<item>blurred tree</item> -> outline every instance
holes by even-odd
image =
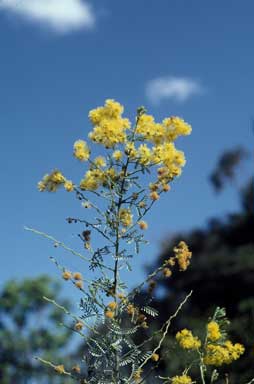
[[[44,300],[43,296],[53,299],[62,305],[69,307],[68,301],[59,299],[60,285],[53,281],[48,276],[42,276],[34,279],[26,279],[20,282],[13,280],[7,282],[0,293],[0,384],[54,383],[60,383],[64,381],[54,376],[54,371],[45,369],[41,364],[37,363],[34,357],[39,356],[58,362],[61,356],[66,355],[66,348],[70,342],[71,333],[68,328],[60,327],[56,324],[64,322],[64,313]],[[67,383],[66,377],[64,383]]]
[[[162,324],[174,311],[176,306],[185,294],[192,290],[194,291],[191,299],[173,324],[173,335],[181,328],[200,329],[201,324],[205,328],[205,319],[212,315],[216,306],[225,307],[230,320],[233,339],[243,343],[246,347],[245,356],[230,367],[230,375],[229,384],[245,383],[253,377],[254,369],[254,240],[254,181],[252,177],[240,191],[241,211],[224,219],[211,219],[206,228],[193,230],[188,233],[178,233],[171,237],[164,243],[164,247],[155,264],[150,270],[162,265],[163,261],[171,256],[173,247],[181,240],[185,240],[193,253],[193,260],[189,269],[186,273],[174,273],[170,279],[166,279],[161,276],[157,281],[157,308],[162,315],[157,321]],[[225,178],[233,179],[237,172],[236,166],[240,161],[245,151],[239,149],[231,151],[221,157],[218,168],[214,171],[213,175],[218,175],[218,183],[214,183],[214,176],[211,180],[216,189],[220,189],[224,184]],[[164,351],[168,353],[168,358],[160,363],[159,370],[164,375],[171,375],[176,372],[180,372],[183,368],[181,356],[182,352],[178,350],[174,338],[168,338]],[[227,374],[227,365],[223,372]],[[225,383],[224,376],[221,382]],[[174,353],[169,352],[174,348]]]
[[[236,149],[225,151],[219,159],[215,169],[210,176],[210,180],[214,188],[218,192],[220,192],[228,181],[234,181],[235,179],[237,170],[242,161],[248,158],[248,153],[245,149],[241,147],[234,148]]]

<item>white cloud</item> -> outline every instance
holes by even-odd
[[[31,22],[39,24],[45,27],[51,28],[53,30],[58,33],[67,33],[78,29],[94,27],[95,19],[94,14],[89,4],[82,0],[0,0],[0,11],[2,10]]]
[[[148,82],[146,89],[146,95],[149,100],[154,104],[158,104],[165,99],[173,99],[179,102],[184,102],[194,95],[201,94],[203,91],[203,89],[199,82],[189,78],[175,77],[159,77],[161,78],[156,78]]]

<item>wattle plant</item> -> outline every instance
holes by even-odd
[[[84,246],[84,253],[79,253],[53,237],[33,229],[28,229],[51,240],[55,246],[62,247],[67,251],[81,258],[85,263],[82,272],[73,272],[60,265],[56,260],[52,259],[61,272],[63,279],[73,283],[81,292],[80,313],[76,314],[69,313],[67,309],[46,298],[67,313],[73,320],[73,331],[81,335],[86,347],[86,354],[73,366],[37,359],[52,367],[58,374],[67,376],[83,384],[126,383],[131,384],[148,382],[150,374],[155,373],[160,362],[168,359],[168,351],[163,346],[172,322],[193,292],[189,293],[162,327],[138,344],[135,336],[144,329],[148,329],[158,313],[153,307],[154,293],[158,275],[169,279],[175,268],[183,272],[188,268],[192,254],[185,242],[181,241],[161,266],[136,287],[129,287],[131,278],[127,281],[122,281],[122,270],[128,270],[132,273],[131,265],[133,254],[141,252],[140,247],[148,242],[143,237],[148,225],[144,219],[148,211],[170,190],[172,182],[181,174],[185,161],[184,153],[176,148],[174,142],[180,136],[185,136],[191,134],[191,126],[178,117],[167,117],[159,124],[142,107],[137,110],[135,123],[131,125],[129,119],[122,117],[124,107],[114,100],[106,100],[105,105],[91,111],[89,115],[93,128],[89,135],[91,146],[82,140],[75,141],[73,155],[79,161],[86,164],[86,172],[78,183],[71,180],[56,169],[44,176],[38,184],[39,191],[55,192],[62,187],[76,198],[87,214],[79,218],[67,218],[68,223],[81,223],[85,228],[79,236]],[[224,364],[230,364],[244,353],[244,347],[238,343],[234,344],[228,339],[226,327],[228,322],[223,309],[218,308],[207,324],[203,340],[193,335],[190,329],[179,330],[173,342],[193,356],[192,363],[182,372],[173,372],[170,377],[154,376],[153,381],[160,383],[187,384],[192,383],[191,373],[194,366],[199,367],[201,384],[212,383],[219,379],[218,367]],[[94,144],[102,148],[102,155],[93,158],[91,149]],[[146,290],[146,303],[140,306],[137,295]],[[98,236],[105,241],[105,245],[98,248]],[[93,272],[93,279],[86,278],[88,269]]]

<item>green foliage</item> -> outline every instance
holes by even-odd
[[[0,293],[0,380],[1,384],[8,384],[13,383],[18,384],[29,383],[31,379],[35,378],[37,383],[44,382],[46,378],[50,379],[51,383],[59,383],[52,376],[52,371],[46,372],[34,359],[37,354],[58,360],[62,354],[63,347],[65,349],[70,341],[70,331],[65,328],[59,328],[58,324],[64,322],[64,316],[62,312],[50,305],[42,298],[45,296],[56,299],[66,306],[70,305],[67,301],[59,299],[60,285],[53,281],[48,276],[41,276],[37,278],[20,281],[11,280],[7,282]]]
[[[231,321],[230,328],[234,340],[241,342],[246,348],[244,357],[231,366],[224,366],[219,376],[222,383],[226,382],[225,375],[227,375],[230,384],[236,384],[250,380],[253,376],[253,361],[254,355],[253,344],[254,326],[253,322],[254,308],[254,241],[253,232],[254,226],[253,203],[253,182],[251,179],[242,190],[239,197],[242,204],[242,209],[240,213],[230,215],[227,219],[212,219],[206,228],[193,230],[188,233],[179,233],[170,238],[159,256],[155,266],[159,265],[171,255],[171,250],[180,239],[184,239],[189,244],[194,256],[189,272],[183,276],[181,273],[175,274],[170,280],[160,279],[156,281],[159,289],[163,289],[163,296],[158,297],[157,307],[161,316],[156,320],[160,325],[174,309],[174,304],[186,292],[193,288],[194,292],[188,306],[179,315],[175,324],[176,330],[180,327],[189,327],[200,330],[204,325],[204,317],[209,316],[215,309],[215,304],[227,308],[227,313]],[[160,364],[161,374],[166,374],[174,369],[183,369],[183,352],[175,349],[173,340],[168,337],[166,349],[171,352],[168,365]],[[198,378],[197,371],[193,377]]]

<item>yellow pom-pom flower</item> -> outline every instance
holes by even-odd
[[[117,150],[113,152],[112,156],[116,161],[120,161],[122,159],[123,155],[123,153],[119,150]]]
[[[105,312],[105,316],[110,319],[113,319],[115,315],[115,313],[111,310],[106,310]]]
[[[143,221],[139,221],[138,224],[141,230],[145,230],[149,227],[148,226],[147,222]]]
[[[160,198],[159,194],[155,191],[154,191],[150,193],[150,196],[151,200],[157,201],[155,200],[158,200]]]
[[[82,322],[78,321],[75,325],[74,327],[76,329],[74,330],[81,331],[84,325]]]
[[[179,267],[180,271],[185,271],[188,267],[190,263],[190,260],[192,256],[192,252],[190,251],[189,250],[188,245],[183,241],[182,241],[177,245],[179,246],[174,247],[174,251]]]
[[[77,272],[73,273],[73,278],[76,280],[82,280],[83,278],[81,273],[80,272]]]
[[[155,353],[153,353],[151,357],[151,360],[155,362],[159,362],[158,361],[160,357],[159,354]]]
[[[66,180],[64,184],[64,187],[67,192],[72,192],[74,190],[74,186],[72,182],[73,181]]]
[[[201,341],[197,338],[199,337],[193,336],[193,335],[191,331],[187,329],[183,329],[176,334],[176,339],[181,347],[184,349],[194,350],[198,349],[201,345]]]
[[[146,166],[150,164],[152,157],[152,153],[150,149],[147,145],[148,144],[141,144],[137,150],[137,154],[136,154],[138,162],[143,165]]]
[[[119,212],[119,219],[121,223],[124,227],[127,227],[131,225],[132,223],[132,218],[133,216],[130,210],[130,209],[125,208],[121,208]]]
[[[139,383],[141,379],[142,371],[143,370],[139,369],[133,373],[133,380],[136,382],[134,383]]]
[[[212,321],[208,323],[207,328],[207,336],[208,340],[213,341],[213,342],[219,340],[221,338],[221,334],[219,325],[216,321]]]
[[[165,138],[169,141],[175,141],[177,137],[181,136],[185,136],[190,134],[192,130],[191,126],[188,124],[182,119],[178,117],[172,116],[174,117],[170,117],[163,120],[163,125],[165,129]]]
[[[117,307],[117,303],[113,301],[114,302],[110,302],[107,306],[109,308],[114,311]]]
[[[94,164],[98,167],[105,167],[106,165],[106,160],[103,156],[99,156],[94,159]]]
[[[54,367],[55,371],[59,374],[64,374],[65,372],[65,370],[64,365],[60,364],[62,365],[58,365]]]
[[[86,161],[88,160],[90,155],[90,151],[86,142],[82,140],[79,140],[74,143],[74,153],[73,153],[76,158],[81,161]]]
[[[164,277],[166,277],[167,278],[172,276],[172,271],[168,268],[163,268],[162,272]]]
[[[172,377],[171,382],[173,384],[191,384],[192,382],[192,380],[190,376],[184,374],[180,376],[176,376]]]
[[[80,280],[79,280],[75,282],[75,286],[80,289],[83,289],[83,282]]]
[[[72,273],[71,272],[66,270],[66,272],[65,270],[62,274],[62,278],[67,281],[68,279],[69,281],[72,277]]]
[[[204,358],[204,362],[207,366],[208,365],[220,366],[224,364],[230,364],[235,360],[239,359],[240,357],[244,352],[244,346],[238,343],[234,344],[229,340],[228,339],[225,343],[221,345],[209,343],[206,347],[206,354]]]
[[[65,183],[65,178],[61,172],[57,170],[55,170],[49,174],[46,174],[43,178],[38,184],[38,188],[40,192],[46,191],[51,192],[55,192],[61,185]]]
[[[122,118],[122,114],[124,109],[122,105],[114,100],[108,99],[103,107],[100,107],[90,111],[89,116],[90,120],[94,126],[93,130],[89,134],[90,139],[95,142],[103,145],[107,148],[112,148],[117,144],[125,142],[126,138],[126,130],[130,127],[130,123],[128,119]]]

